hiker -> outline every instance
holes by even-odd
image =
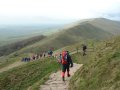
[[[56,56],[58,62],[61,63],[62,58],[62,54],[60,52],[60,55],[58,57]]]
[[[31,60],[29,56],[27,61],[29,62]]]
[[[32,60],[35,60],[36,58],[34,54],[32,57]]]
[[[49,57],[52,56],[53,52],[51,49],[48,51],[48,55]]]
[[[44,51],[43,55],[45,59],[46,56],[46,53]]]
[[[42,57],[42,53],[40,53],[40,60]]]
[[[36,55],[36,59],[39,59],[39,55],[37,53]]]
[[[72,56],[70,56],[68,51],[62,51],[62,54],[59,54],[62,56],[60,56],[62,67],[62,80],[65,81],[65,73],[67,69],[67,76],[70,77],[70,72],[69,74],[70,69],[69,71],[70,64],[72,68],[73,67],[73,63],[71,57]]]
[[[26,58],[25,56],[25,62],[29,61],[28,60],[27,56]]]
[[[50,56],[50,51],[46,52],[48,53],[48,56]]]
[[[83,44],[82,46],[83,50],[83,57],[84,55],[85,57],[86,53],[87,46]]]
[[[53,52],[51,49],[50,54],[52,57]]]
[[[58,56],[57,52],[55,55],[54,53],[54,57],[57,58]]]

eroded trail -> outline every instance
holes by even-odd
[[[77,70],[81,67],[82,67],[82,64],[78,64],[74,63],[74,67],[70,68],[70,71],[71,77],[67,77],[66,75],[65,80],[65,82],[62,81],[61,75],[61,71],[59,71],[50,75],[49,79],[46,83],[45,81],[45,85],[41,85],[40,88],[40,90],[68,90],[68,88],[69,82],[71,78]]]

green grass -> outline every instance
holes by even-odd
[[[49,74],[53,72],[56,72],[60,67],[60,65],[56,62],[54,58],[47,58],[42,61],[38,61],[40,60],[33,62],[31,62],[25,65],[18,67],[2,73],[0,75],[0,90],[26,90],[31,86],[33,85],[34,87],[32,88],[37,88],[39,87],[38,84],[34,84],[37,83],[41,84],[44,83],[44,80],[45,82],[47,77],[48,79]]]
[[[14,53],[13,53],[8,56],[4,57],[0,59],[0,69],[5,67],[16,62],[21,61],[22,57],[30,56],[27,54],[29,53],[19,54],[16,52]]]
[[[104,39],[111,37],[111,33],[105,31],[99,28],[95,27],[95,26],[88,23],[82,23],[84,24],[79,24],[70,28],[64,29],[61,31],[57,32],[53,34],[52,34],[46,38],[40,41],[30,45],[21,49],[20,51],[21,53],[28,52],[35,52],[35,53],[39,51],[46,51],[50,48],[52,47],[55,49],[53,50],[58,50],[60,48],[70,45],[72,45],[79,42],[83,42],[83,43],[87,41],[89,39],[98,40],[96,41]]]
[[[46,38],[46,36],[40,35],[39,36],[35,36],[28,39],[23,40],[13,43],[3,46],[0,47],[0,56],[6,56],[10,54],[23,48],[32,44],[34,44],[34,43],[39,41],[45,38]]]
[[[80,53],[73,55],[72,56],[74,62],[84,64],[84,68],[83,66],[82,70],[79,70],[72,79],[70,85],[70,89],[75,90],[79,89],[86,90],[93,90],[99,88],[101,89],[101,86],[98,86],[99,82],[104,83],[101,78],[103,78],[104,75],[105,74],[100,72],[104,72],[108,70],[105,77],[108,77],[111,73],[108,67],[110,67],[110,65],[117,65],[115,64],[119,63],[119,47],[120,43],[117,42],[120,42],[119,38],[117,38],[113,40],[115,42],[109,45],[111,46],[106,47],[106,41],[104,42],[99,43],[95,49],[95,52],[89,52],[88,51],[87,56],[83,57],[81,53]],[[75,26],[71,28],[66,29],[63,31],[59,32],[47,37],[48,38],[43,39],[39,42],[37,42],[33,44],[31,44],[14,53],[6,58],[5,57],[5,61],[9,61],[1,64],[0,63],[0,68],[4,67],[15,62],[16,61],[20,60],[22,56],[23,57],[28,53],[32,52],[33,53],[39,53],[43,51],[47,50],[52,47],[56,50],[62,47],[64,47],[70,51],[71,51],[77,48],[82,48],[79,46],[84,43],[91,44],[92,47],[94,42],[95,41],[88,40],[88,38],[93,39],[97,38],[97,40],[103,39],[109,37],[109,34],[110,34],[111,37],[111,34],[103,30],[94,26],[89,23],[83,23],[83,24]],[[2,73],[1,75],[0,73],[0,89],[5,90],[16,90],[20,89],[25,90],[28,88],[30,88],[32,90],[36,89],[35,90],[39,88],[39,84],[43,83],[46,79],[47,80],[50,73],[57,70],[59,66],[54,60],[52,61],[51,61],[48,59],[44,61],[31,62],[26,65],[18,67]],[[117,75],[118,73],[114,75],[116,75],[116,81],[119,80],[119,75]],[[116,87],[119,87],[119,82],[116,83]],[[112,61],[116,60],[115,61],[117,62],[110,62]],[[17,52],[18,56],[15,55]],[[77,44],[76,43],[80,42],[81,43]],[[105,84],[106,85],[105,90],[107,87],[107,85]],[[108,66],[106,63],[108,63],[109,62]],[[108,42],[112,42],[111,40]],[[117,69],[116,67],[116,71],[118,71]],[[76,44],[77,45],[72,45],[75,44]],[[52,68],[55,67],[57,68]],[[107,74],[108,72],[108,76]]]
[[[35,83],[31,86],[30,85],[29,90],[39,90],[40,89],[40,85],[43,85],[45,81],[47,81],[49,79],[50,73],[47,74],[47,75],[42,78],[42,79]]]
[[[81,57],[83,56],[77,55],[77,54],[73,56],[75,58],[75,62],[79,63],[83,63],[85,65],[80,69],[78,70],[72,78],[69,85],[69,90],[120,90],[120,58],[120,37],[116,38],[113,39],[109,40],[108,40],[104,42],[98,43],[96,47],[95,52],[87,53],[89,54],[86,59],[86,57],[82,58]],[[106,47],[106,43],[108,44]],[[81,61],[80,59],[81,58]],[[85,62],[86,61],[88,62]]]
[[[89,57],[91,57],[93,55],[89,52],[88,51],[86,56],[82,56],[82,52],[77,53],[72,55],[73,62],[81,64],[85,64],[84,65],[88,63],[90,62],[88,61],[91,61]]]

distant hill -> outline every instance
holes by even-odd
[[[25,49],[23,50],[28,51],[34,50],[33,51],[38,49],[42,51],[47,50],[51,47],[54,47],[56,49],[72,44],[88,39],[101,40],[109,38],[115,35],[116,31],[119,32],[116,34],[120,33],[120,30],[117,28],[120,28],[119,22],[113,21],[107,19],[101,18],[98,18],[94,19],[90,19],[77,22],[74,23],[63,27],[63,28],[60,29],[60,31],[49,36],[41,41],[29,46]],[[113,29],[108,29],[111,27]],[[102,24],[99,24],[100,23]]]
[[[44,24],[46,25],[39,24],[41,25],[27,25],[29,26],[25,25],[27,26],[19,25],[15,25],[11,26],[13,25],[9,26],[9,25],[4,26],[0,26],[0,46],[1,46],[13,43],[14,42],[19,41],[30,38],[35,36],[42,35],[48,35],[59,30],[57,29],[61,27],[64,25],[59,25],[55,24],[57,25],[49,24]]]
[[[3,55],[7,55],[9,56],[4,56],[0,58],[1,62],[0,63],[0,68],[8,67],[15,64],[13,63],[16,62],[20,62],[20,60],[24,57],[28,57],[32,54],[30,52],[36,53],[41,52],[47,50],[52,47],[56,50],[61,50],[61,47],[71,51],[75,49],[83,43],[88,41],[92,42],[91,45],[88,45],[87,55],[82,57],[82,53],[77,53],[71,56],[74,62],[83,64],[83,67],[78,70],[75,74],[70,81],[69,86],[69,90],[120,90],[120,41],[120,37],[114,38],[110,38],[117,35],[119,35],[119,22],[113,21],[102,18],[97,18],[95,19],[90,19],[74,23],[66,26],[59,31],[48,36],[41,36],[41,35],[13,43],[0,48],[1,57]],[[18,90],[16,89],[26,90],[28,89],[35,90],[31,88],[39,89],[41,84],[45,82],[49,77],[49,76],[52,72],[56,72],[60,68],[60,64],[56,63],[56,58],[52,57],[48,57],[48,58],[37,60],[30,62],[26,63],[23,65],[10,69],[7,71],[1,73],[0,76],[0,90]],[[94,40],[99,41],[101,42],[94,42]],[[111,29],[109,29],[113,27],[115,28]],[[97,24],[100,23],[102,24]]]
[[[42,52],[48,50],[50,48],[54,48],[54,50],[64,47],[68,45],[74,44],[79,42],[89,40],[87,39],[98,40],[96,41],[100,40],[107,39],[114,36],[115,35],[119,34],[120,32],[119,28],[120,28],[119,22],[113,21],[103,18],[96,18],[94,19],[90,19],[79,21],[63,27],[63,28],[58,29],[58,32],[52,34],[41,40],[34,43],[28,45],[22,48],[23,49],[18,52],[24,53],[25,52],[36,52],[36,53],[41,51]]]
[[[0,56],[9,55],[11,53],[21,49],[29,45],[34,44],[34,43],[39,41],[45,38],[45,36],[41,35],[39,36],[31,37],[31,38],[23,40],[13,43],[3,46],[0,47]]]
[[[114,35],[119,35],[120,33],[120,22],[116,21],[109,20],[109,19],[102,18],[98,18],[96,19],[92,20],[94,21],[89,22],[90,24],[95,26],[96,27],[100,28],[105,31],[107,31],[113,34]]]

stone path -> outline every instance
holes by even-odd
[[[45,84],[40,86],[40,90],[68,90],[68,88],[69,82],[71,78],[77,70],[81,67],[82,67],[82,64],[78,64],[74,63],[74,65],[71,69],[70,67],[70,71],[71,77],[67,77],[66,75],[65,80],[65,82],[62,81],[61,75],[61,71],[59,71],[50,75],[49,79],[46,83],[45,81]]]

